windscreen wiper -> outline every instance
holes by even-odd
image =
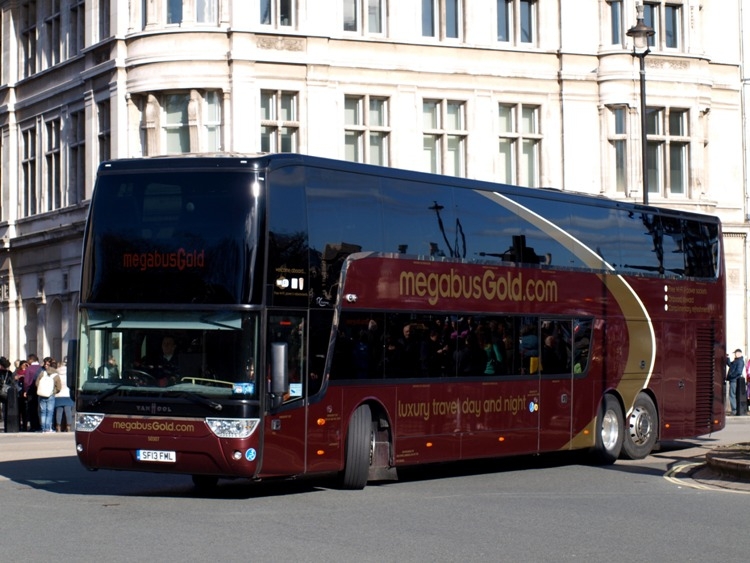
[[[109,389],[100,393],[90,402],[90,406],[95,406],[100,404],[107,398],[115,394],[125,383],[120,383]]]
[[[223,405],[192,392],[186,391],[173,391],[176,395],[184,397],[190,401],[194,403],[204,405],[208,407],[217,411],[221,411],[223,409]]]

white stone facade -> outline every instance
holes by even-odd
[[[0,66],[0,188],[0,353],[14,360],[31,352],[62,357],[76,331],[81,239],[96,169],[100,160],[188,152],[289,150],[334,158],[351,158],[403,168],[440,171],[476,178],[586,192],[637,202],[642,201],[639,65],[626,30],[635,23],[636,0],[83,0],[0,0],[2,43]],[[649,146],[652,156],[649,203],[719,215],[723,221],[728,290],[728,348],[748,347],[748,134],[746,110],[750,97],[744,62],[749,58],[750,9],[740,0],[709,2],[694,0],[645,1],[656,36],[646,62]]]

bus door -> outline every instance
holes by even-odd
[[[539,451],[552,451],[560,449],[570,441],[572,429],[574,354],[575,332],[581,328],[577,322],[566,319],[541,319],[539,325],[539,383],[540,387],[539,414]]]
[[[306,327],[305,316],[300,312],[270,311],[268,315],[267,349],[266,354],[268,370],[267,377],[267,408],[264,419],[264,439],[260,474],[264,477],[276,475],[294,475],[305,471],[305,458],[306,420],[304,375],[306,368],[305,361]],[[286,380],[283,385],[274,381],[281,373]]]

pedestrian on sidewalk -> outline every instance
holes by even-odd
[[[55,400],[55,396],[61,389],[61,383],[57,371],[57,361],[51,357],[46,357],[43,361],[43,368],[36,381],[37,394],[39,407],[39,415],[42,433],[50,433],[54,432],[52,427],[54,418]]]
[[[8,400],[12,386],[15,387],[15,381],[12,373],[9,369],[10,363],[3,355],[0,359],[0,386],[2,386],[3,393],[0,396],[0,414],[4,423],[7,417],[8,404]]]
[[[726,380],[729,386],[729,394],[731,413],[733,415],[737,413],[737,388],[738,380],[743,377],[744,371],[744,360],[741,349],[736,349],[734,352],[734,359],[730,359],[730,355],[727,355],[726,362],[729,369],[726,376]]]
[[[61,385],[60,389],[55,396],[55,419],[57,432],[66,431],[70,431],[73,423],[72,412],[73,403],[67,381],[67,356],[63,360],[62,365],[58,366],[57,372]],[[65,423],[63,423],[63,414]]]
[[[19,360],[15,361],[16,367],[14,374],[18,390],[18,405],[20,421],[20,431],[25,432],[29,430],[30,420],[25,381],[26,373],[29,363],[27,360]]]
[[[28,366],[24,377],[24,390],[26,402],[26,410],[29,423],[29,432],[37,432],[42,431],[39,414],[39,404],[37,392],[37,380],[44,370],[43,366],[39,362],[39,357],[34,353],[27,355],[27,362]]]

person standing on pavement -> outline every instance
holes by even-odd
[[[43,434],[55,432],[52,427],[54,419],[55,400],[55,396],[61,389],[61,382],[57,372],[57,362],[53,357],[48,357],[43,360],[43,369],[36,380],[36,384],[39,408],[39,416]]]
[[[726,363],[729,368],[726,377],[729,387],[729,393],[731,412],[732,416],[737,413],[737,385],[739,378],[743,377],[744,369],[744,358],[743,358],[741,349],[736,349],[734,352],[734,359],[730,359],[730,355],[727,355]]]
[[[10,362],[3,355],[0,359],[0,386],[5,387],[7,392],[9,392],[11,387],[15,386],[12,373],[9,369],[10,367]],[[0,416],[4,422],[6,418],[8,393],[4,396],[0,396]]]
[[[30,421],[27,409],[27,405],[25,389],[25,375],[29,365],[27,360],[15,360],[16,369],[14,373],[14,377],[17,387],[19,418],[19,429],[22,433],[28,430]]]
[[[72,412],[73,403],[67,381],[67,357],[65,357],[61,365],[59,365],[57,370],[61,385],[60,389],[55,396],[55,420],[57,432],[66,431],[70,431],[73,423]],[[65,423],[63,426],[63,416],[64,415]]]
[[[37,379],[44,369],[39,363],[39,358],[35,353],[31,353],[27,357],[28,366],[24,378],[24,390],[26,402],[26,407],[29,424],[29,431],[33,432],[37,432],[42,430],[39,417],[39,406],[37,392]]]

